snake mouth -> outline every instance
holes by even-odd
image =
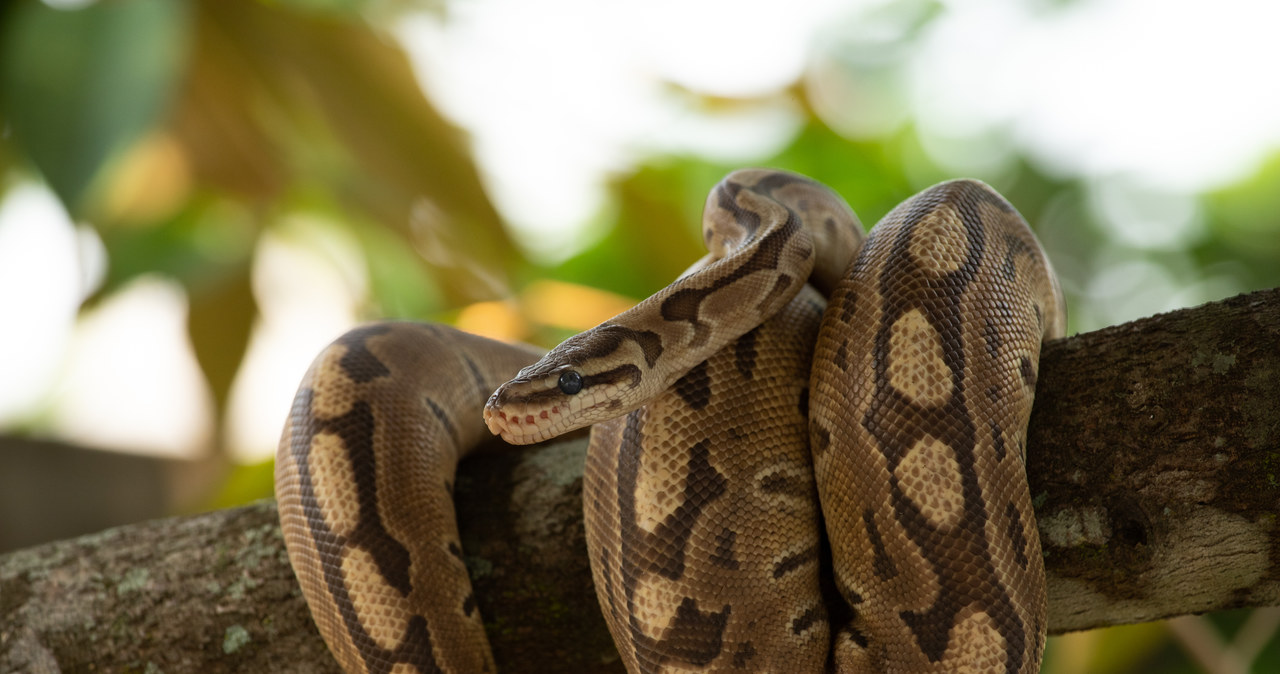
[[[561,409],[557,406],[535,412],[509,412],[497,407],[487,406],[484,411],[484,420],[491,433],[498,435],[511,444],[530,444],[542,441],[556,436],[563,432],[559,417]]]
[[[532,444],[556,437],[585,425],[581,423],[575,424],[565,422],[564,412],[572,412],[575,419],[590,418],[592,410],[610,407],[606,400],[575,410],[566,410],[558,405],[536,411],[510,412],[494,406],[486,406],[483,413],[485,423],[492,434],[499,436],[506,442],[519,445]]]

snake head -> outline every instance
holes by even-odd
[[[661,340],[656,334],[606,323],[568,339],[537,362],[523,369],[511,380],[499,387],[488,400],[484,410],[484,420],[490,431],[512,444],[532,444],[627,413],[646,402],[656,385],[665,386],[667,382],[654,380],[652,370],[661,353]]]

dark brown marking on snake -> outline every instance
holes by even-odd
[[[625,364],[609,370],[592,375],[586,375],[581,378],[583,389],[594,386],[612,384],[624,381],[629,381],[629,385],[634,387],[639,384],[643,376],[639,368],[632,364]],[[553,397],[559,397],[557,389],[550,389]],[[529,394],[528,399],[534,398],[538,394]]]
[[[710,559],[715,564],[724,568],[735,570],[739,569],[740,563],[736,557],[734,547],[736,539],[736,533],[730,529],[723,527],[716,537],[716,548]]]
[[[737,196],[744,187],[741,183],[723,181],[714,188],[716,193],[717,205],[731,215],[735,221],[745,229],[749,237],[753,236],[760,227],[761,222],[759,214],[752,210],[743,208],[737,204]]]
[[[615,615],[626,615],[635,655],[642,671],[655,671],[664,659],[676,659],[688,662],[710,661],[720,652],[722,634],[730,612],[727,605],[721,613],[700,613],[692,599],[686,599],[661,640],[654,642],[636,616],[635,595],[642,576],[652,573],[671,580],[682,578],[684,571],[684,555],[694,528],[706,507],[725,493],[728,480],[709,463],[709,441],[703,440],[690,448],[682,503],[649,533],[638,525],[636,491],[643,454],[644,428],[642,412],[636,411],[627,416],[617,454],[616,489],[621,548],[619,558],[620,574],[626,602],[625,612],[615,609]]]
[[[1012,543],[1016,561],[1023,570],[1027,569],[1029,562],[1027,554],[1027,546],[1028,542],[1024,535],[1020,512],[1014,502],[1010,501],[1006,509],[1006,517],[1008,521],[1008,534]]]
[[[351,472],[356,488],[359,515],[357,524],[347,540],[347,544],[367,550],[374,559],[383,578],[405,598],[413,591],[409,572],[411,561],[407,548],[392,536],[386,529],[380,518],[375,466],[377,461],[373,446],[373,439],[376,423],[372,410],[366,401],[360,400],[353,403],[350,410],[341,416],[328,419],[315,418],[316,432],[329,432],[338,436],[347,452],[349,465],[362,468]]]
[[[779,273],[775,279],[773,287],[767,292],[761,301],[757,303],[757,307],[763,312],[766,308],[779,303],[779,298],[783,297],[790,294],[795,294],[789,291],[795,279],[790,275],[783,273]]]
[[[409,556],[406,548],[384,529],[377,510],[377,494],[373,490],[374,461],[372,441],[375,420],[367,403],[358,400],[343,416],[323,419],[312,416],[313,389],[299,390],[291,414],[290,451],[298,467],[302,506],[315,549],[321,561],[322,574],[329,594],[341,617],[349,639],[363,660],[367,671],[373,674],[389,674],[395,665],[403,663],[415,667],[421,672],[441,672],[430,650],[432,637],[424,616],[416,615],[409,619],[395,649],[384,649],[366,630],[347,588],[341,563],[348,546],[362,547],[372,556],[384,580],[406,597],[412,589],[408,573]],[[368,467],[355,473],[359,511],[356,527],[349,538],[332,531],[325,521],[317,498],[310,468],[310,454],[314,438],[318,433],[334,433],[339,437],[352,465]]]
[[[1036,382],[1036,374],[1034,366],[1030,358],[1024,355],[1020,360],[1020,374],[1025,385],[1030,389],[1034,389]]]
[[[469,372],[475,385],[478,395],[487,397],[497,386],[487,383],[478,366],[470,357],[465,354],[460,355]]]
[[[732,660],[732,665],[736,668],[743,669],[747,668],[750,662],[757,653],[751,641],[740,642],[738,647],[735,651]]]
[[[670,294],[660,305],[660,312],[664,320],[671,322],[688,322],[694,332],[693,345],[701,345],[709,338],[710,327],[699,319],[699,311],[702,303],[707,297],[725,287],[753,273],[775,270],[783,250],[801,226],[793,214],[789,214],[787,223],[771,231],[758,242],[757,247],[750,257],[742,262],[732,271],[719,277],[710,286],[699,288],[683,288]]]
[[[987,387],[986,392],[988,399],[994,402],[999,401],[1001,393],[999,386],[995,385]]]
[[[807,564],[812,563],[817,563],[819,560],[819,551],[817,546],[815,545],[789,555],[785,556],[775,564],[772,573],[772,577],[776,580],[791,572],[795,571]]]
[[[820,183],[804,176],[792,173],[782,172],[773,172],[764,176],[750,187],[753,191],[771,196],[773,192],[781,188],[797,184],[801,184],[816,187],[823,190],[828,189]]]
[[[661,638],[654,645],[654,650],[659,653],[662,661],[675,661],[688,663],[698,666],[704,666],[712,662],[723,651],[723,636],[731,610],[730,605],[725,605],[720,612],[701,612],[695,599],[685,596],[677,610],[675,616]]]
[[[801,634],[815,624],[826,620],[826,614],[825,607],[819,603],[819,605],[808,609],[802,614],[794,619],[791,624],[791,632],[796,635]]]
[[[1035,258],[1035,253],[1031,247],[1020,237],[1010,234],[1005,236],[1005,242],[1007,247],[1004,259],[1000,267],[1000,273],[1006,280],[1011,281],[1016,280],[1016,262],[1015,258],[1019,255],[1025,255],[1033,259]]]
[[[831,443],[831,434],[829,430],[815,421],[811,423],[811,445],[815,454],[822,454],[828,449]]]
[[[833,365],[841,371],[847,371],[849,363],[848,358],[848,349],[849,339],[845,338],[837,349],[833,359]]]
[[[983,317],[982,337],[988,353],[992,359],[998,359],[1002,342],[997,325],[991,317]]]
[[[459,439],[456,428],[446,411],[430,398],[424,398],[425,403],[453,441],[455,447],[459,445]]]
[[[858,648],[865,649],[868,647],[870,642],[866,634],[852,625],[847,625],[841,631],[847,640],[853,642]]]
[[[349,379],[359,383],[366,383],[374,379],[390,375],[390,371],[384,363],[377,358],[368,347],[367,340],[371,337],[385,334],[391,330],[391,325],[377,324],[352,330],[340,337],[336,342],[346,347],[346,351],[339,361],[339,365]]]
[[[877,578],[884,581],[894,578],[898,575],[898,571],[884,544],[876,526],[873,512],[869,508],[863,512],[863,520],[873,552],[873,570]]]
[[[477,605],[476,599],[473,592],[468,592],[467,596],[464,599],[462,606],[463,614],[471,618],[473,614],[476,611]]]
[[[989,426],[992,438],[996,460],[1001,461],[1005,458],[1006,450],[1002,432],[1000,426],[993,420],[989,420]]]
[[[753,378],[757,355],[756,343],[759,326],[743,334],[735,343],[734,349],[735,359],[735,367],[744,379],[750,380]]]
[[[931,662],[939,662],[944,655],[950,639],[949,631],[953,621],[949,615],[937,609],[939,605],[936,601],[934,609],[923,612],[904,611],[899,614],[908,627],[914,633],[918,645]],[[938,598],[938,603],[945,599],[952,599],[947,592],[947,596]]]
[[[707,361],[702,361],[691,369],[673,384],[673,388],[683,401],[693,409],[698,410],[704,409],[709,403],[711,398],[711,380],[709,374]]]
[[[834,218],[828,216],[823,220],[823,225],[829,237],[836,237],[839,228]]]
[[[550,388],[519,395],[513,395],[508,392],[507,399],[503,404],[521,403],[537,407],[543,407],[549,404],[553,404],[563,398],[565,394],[557,388]],[[621,380],[614,371],[600,374],[605,374],[616,379],[597,379],[589,381],[590,377],[585,375],[581,380],[583,389],[587,388],[589,384],[598,384]],[[630,369],[628,373],[634,372],[633,380],[638,381],[639,377],[639,369],[632,365],[622,366]]]
[[[580,353],[584,359],[596,359],[605,357],[615,352],[627,341],[633,342],[640,348],[648,368],[652,368],[664,350],[661,337],[653,331],[632,329],[624,326],[605,323],[582,334]]]
[[[694,527],[707,505],[725,493],[728,480],[709,463],[709,440],[703,440],[691,447],[682,505],[664,519],[650,535],[646,533],[642,542],[651,553],[644,556],[646,560],[645,569],[671,580],[677,580],[682,577],[684,570],[684,554]]]
[[[898,614],[915,636],[918,645],[931,662],[939,662],[945,653],[950,640],[950,630],[955,616],[962,607],[956,603],[966,600],[953,591],[941,593],[932,609],[920,613],[905,611]],[[1007,674],[1018,672],[1021,668],[1027,637],[1025,626],[1011,602],[999,608],[999,603],[988,603],[996,599],[991,595],[1004,596],[1007,600],[1007,594],[1003,587],[987,587],[984,596],[973,597],[977,602],[990,607],[985,610],[993,621],[997,630],[1006,640],[1005,670]]]
[[[841,309],[840,320],[843,324],[851,324],[852,319],[855,314],[857,301],[857,294],[851,289],[846,288],[842,290],[839,300]]]
[[[773,473],[763,477],[760,482],[760,490],[769,494],[778,494],[800,498],[814,498],[814,487],[811,480],[801,480],[794,477],[779,473]]]
[[[987,246],[980,205],[985,202],[1002,211],[1012,212],[1012,207],[987,191],[964,183],[950,183],[928,190],[898,213],[895,223],[879,235],[893,238],[891,248],[878,276],[879,291],[886,299],[873,346],[875,396],[860,423],[875,437],[892,473],[910,447],[926,435],[948,438],[960,468],[962,495],[966,514],[958,526],[943,532],[934,527],[896,483],[889,485],[893,517],[933,567],[939,591],[931,607],[922,611],[903,611],[898,614],[914,635],[917,647],[934,663],[945,654],[956,615],[968,605],[988,613],[1007,646],[1005,668],[1010,673],[1020,669],[1028,636],[1007,589],[1001,584],[975,584],[968,581],[975,576],[998,578],[986,533],[987,522],[997,514],[987,512],[976,470],[977,428],[967,409],[966,397],[980,393],[967,391],[964,335],[966,328],[962,308],[967,288],[978,276]],[[923,407],[892,389],[887,378],[888,346],[891,327],[908,309],[920,311],[941,338],[943,361],[952,374],[951,397],[941,406]],[[956,210],[968,244],[964,261],[952,272],[922,280],[908,249],[916,225],[933,210],[948,203]],[[986,276],[988,280],[1006,284],[1000,274]]]
[[[648,368],[652,369],[664,350],[662,339],[657,333],[647,330],[638,330],[619,325],[605,323],[567,339],[546,356],[535,363],[520,370],[512,381],[528,382],[542,379],[549,376],[557,376],[568,367],[589,369],[588,362],[604,358],[614,353],[626,342],[634,343],[640,350]],[[615,375],[624,368],[634,373],[637,380],[641,376],[639,365],[628,364],[609,371]],[[584,375],[583,386],[587,386],[587,380],[591,378]],[[529,394],[528,399],[536,399],[536,394]],[[598,378],[609,373],[593,375]]]
[[[448,552],[461,562],[463,559],[463,553],[458,543],[453,541],[450,541],[447,547]]]

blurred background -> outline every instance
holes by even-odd
[[[1036,228],[1063,280],[1074,333],[1280,284],[1280,90],[1271,71],[1280,55],[1273,33],[1280,11],[1269,3],[1223,0],[1212,5],[1156,0],[794,0],[786,3],[722,0],[624,2],[488,0],[18,0],[0,10],[0,494],[0,552],[147,517],[227,506],[269,496],[272,452],[297,381],[318,349],[358,321],[391,316],[447,322],[475,332],[549,346],[652,293],[700,255],[699,214],[708,188],[732,168],[758,164],[803,172],[841,191],[869,227],[898,202],[939,179],[980,177],[1004,193]],[[1276,611],[1241,612],[1054,637],[1047,672],[1280,672]]]

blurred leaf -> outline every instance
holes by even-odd
[[[175,217],[151,227],[110,228],[101,232],[103,242],[108,254],[109,264],[106,280],[90,300],[91,305],[139,276],[158,272],[176,279],[190,292],[213,279],[225,277],[228,269],[246,265],[252,253],[255,240],[255,226],[248,213],[236,202],[207,198],[189,201]]]
[[[214,395],[218,420],[225,416],[230,389],[247,349],[252,327],[257,314],[257,306],[251,285],[249,264],[243,264],[232,268],[219,278],[210,279],[189,289],[188,331],[195,356]]]
[[[25,0],[9,8],[0,37],[0,108],[23,149],[70,211],[77,214],[85,205],[93,181],[105,164],[153,125],[164,111],[177,75],[183,67],[187,28],[187,4],[168,0],[121,0],[102,2],[74,11],[56,10],[33,0]]]
[[[224,200],[206,198],[191,201],[173,218],[150,227],[123,227],[106,229],[100,233],[110,261],[106,280],[86,305],[92,305],[140,276],[158,272],[177,280],[187,293],[189,302],[188,331],[196,358],[214,395],[218,418],[222,418],[230,387],[246,350],[251,328],[257,314],[257,306],[250,285],[250,271],[257,229],[250,215],[238,204]]]
[[[387,227],[423,256],[449,304],[458,304],[508,293],[507,271],[522,263],[485,191],[462,134],[429,104],[402,49],[361,22],[342,21],[329,14],[310,13],[238,0],[200,2],[201,33],[215,53],[214,67],[242,73],[263,92],[263,100],[247,103],[266,135],[285,141],[280,149],[289,154],[297,172],[323,185],[343,206]]]
[[[311,12],[329,13],[350,18],[358,17],[358,11],[366,4],[366,0],[265,0],[263,4],[294,9]]]
[[[5,118],[3,111],[3,99],[0,97],[0,194],[4,193],[8,186],[8,178],[12,175],[12,170],[18,164],[17,157],[17,149],[14,145],[13,130]],[[0,19],[4,18],[4,14],[0,12]]]
[[[197,13],[190,67],[169,123],[175,136],[183,147],[198,182],[250,203],[262,203],[279,196],[290,180],[286,140],[264,128],[261,118],[278,102],[252,60],[245,57],[231,35]]]
[[[602,239],[562,265],[553,275],[558,279],[595,287],[635,298],[643,298],[671,282],[692,263],[706,254],[700,227],[702,207],[710,190],[729,171],[722,166],[691,159],[669,160],[643,167],[614,185],[617,213],[615,222]]]
[[[713,186],[736,167],[692,158],[661,158],[644,166],[615,185],[617,218],[604,237],[553,272],[556,278],[601,288],[636,298],[644,298],[670,282],[706,252],[701,235],[701,216],[704,202]],[[811,121],[785,150],[774,156],[746,163],[798,172],[825,183],[847,198],[868,229],[876,220],[914,191],[892,153],[881,143],[851,141],[836,134],[820,122]]]
[[[1262,166],[1252,177],[1209,195],[1206,201],[1215,235],[1238,256],[1261,263],[1268,262],[1276,275],[1280,273],[1280,217],[1280,190],[1276,189],[1280,181],[1280,154],[1276,154]],[[1272,283],[1280,282],[1273,274]]]
[[[219,490],[206,505],[204,509],[219,509],[239,506],[264,498],[270,498],[273,494],[274,460],[269,460],[258,463],[234,466]]]
[[[1143,666],[1169,645],[1168,632],[1160,622],[1134,624],[1050,637],[1045,652],[1045,674],[1121,674],[1127,672],[1152,671],[1169,671],[1164,669],[1147,669]]]
[[[371,289],[378,306],[370,308],[375,317],[389,317],[427,319],[432,318],[443,302],[436,284],[423,267],[421,257],[403,245],[403,241],[385,229],[373,227],[356,227],[354,233],[360,238],[366,259],[366,267],[370,277]]]
[[[902,160],[902,136],[884,141],[853,141],[841,136],[819,121],[814,120],[805,126],[790,146],[782,152],[766,161],[766,165],[803,174],[827,185],[844,197],[857,214],[865,229],[869,229],[891,209],[915,191],[905,172]]]

